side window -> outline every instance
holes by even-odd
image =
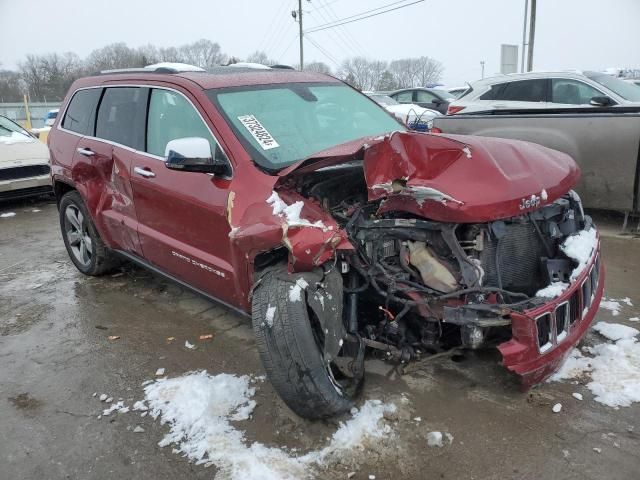
[[[66,111],[62,124],[62,128],[84,135],[94,135],[93,131],[95,122],[96,107],[102,92],[102,88],[93,88],[78,91],[74,94]]]
[[[552,79],[552,102],[554,103],[580,105],[589,104],[591,99],[596,96],[602,96],[603,94],[591,86],[579,81],[568,79]]]
[[[506,84],[495,84],[497,85],[492,85],[490,89],[479,97],[479,100],[495,100],[500,98],[500,94],[505,85]]]
[[[437,98],[432,94],[426,91],[419,90],[415,93],[417,93],[416,101],[419,102],[423,103],[427,103],[434,102],[432,101]]]
[[[225,159],[224,154],[195,108],[186,98],[176,92],[159,89],[152,89],[150,100],[147,127],[147,152],[161,157],[165,157],[165,150],[168,142],[175,139],[189,137],[199,137],[207,139],[211,145],[211,150],[217,159]]]
[[[99,107],[96,125],[96,137],[111,141],[139,150],[144,150],[145,140],[144,135],[145,117],[148,89],[137,87],[114,87],[106,89]]]
[[[547,79],[535,79],[533,80],[524,80],[511,82],[504,84],[504,88],[500,93],[498,100],[532,102],[547,102],[546,88],[547,84]]]
[[[413,91],[407,91],[396,94],[394,98],[399,102],[402,103],[412,103],[413,101]]]

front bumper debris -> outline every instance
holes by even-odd
[[[596,314],[603,294],[605,273],[604,265],[600,260],[600,239],[586,267],[574,282],[558,297],[540,306],[520,313],[511,313],[512,331],[512,339],[498,346],[503,358],[503,365],[520,376],[525,388],[542,382],[556,371],[589,328]]]

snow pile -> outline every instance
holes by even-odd
[[[25,134],[13,131],[10,135],[0,135],[0,143],[8,145],[20,143],[31,143],[35,141],[35,139]]]
[[[303,201],[298,201],[288,206],[279,196],[277,192],[273,191],[271,196],[267,199],[267,203],[273,208],[273,215],[284,217],[288,226],[309,227],[319,228],[326,231],[327,228],[320,219],[313,223],[300,217],[301,211],[304,205]]]
[[[591,228],[588,230],[582,230],[577,234],[567,237],[561,246],[562,251],[569,257],[578,262],[578,266],[574,270],[571,275],[570,280],[575,280],[583,271],[591,258],[593,252],[597,245],[597,238],[595,228]]]
[[[600,308],[603,308],[607,310],[611,311],[613,316],[618,316],[620,312],[621,306],[619,302],[615,300],[612,300],[602,299],[600,303]]]
[[[632,338],[639,334],[640,331],[634,328],[622,324],[602,322],[599,322],[592,327],[595,330],[603,336],[610,340],[615,341]]]
[[[591,357],[584,356],[578,349],[574,349],[565,363],[557,373],[551,377],[550,381],[560,381],[589,375],[591,380],[586,386],[595,396],[596,401],[605,405],[613,407],[628,406],[635,402],[640,402],[640,344],[632,337],[640,333],[634,329],[621,329],[613,323],[604,328],[601,321],[596,325],[598,331],[605,332],[611,338],[621,338],[614,343],[605,343],[584,349]]]
[[[204,370],[169,379],[160,379],[145,386],[146,400],[153,418],[169,425],[170,430],[158,444],[162,447],[174,444],[174,451],[199,464],[214,465],[218,468],[218,478],[247,480],[254,479],[275,480],[308,478],[312,476],[313,467],[341,457],[355,449],[364,446],[367,441],[392,435],[391,428],[381,421],[385,412],[396,410],[395,406],[376,401],[369,401],[335,432],[326,448],[297,457],[280,448],[266,446],[258,442],[246,444],[243,430],[238,429],[231,423],[249,419],[257,403],[252,398],[255,392],[249,376],[238,376],[226,374],[210,375]]]
[[[549,299],[555,298],[562,294],[569,286],[569,284],[562,282],[554,282],[546,287],[536,292],[535,296],[543,298],[551,298]]]
[[[102,416],[109,416],[111,413],[116,412],[121,413],[125,413],[129,412],[129,407],[125,406],[123,401],[117,401],[119,402],[113,404],[107,409],[103,410]],[[107,402],[109,402],[109,399],[107,399]]]
[[[16,215],[15,212],[8,212],[6,213],[0,214],[0,218],[7,218],[14,217]]]

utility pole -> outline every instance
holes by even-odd
[[[531,8],[529,20],[529,33],[528,50],[527,67],[527,71],[532,71],[533,67],[533,59],[534,45],[535,33],[536,11],[536,0],[531,0]]]
[[[303,45],[303,19],[302,0],[298,0],[299,7],[298,11],[299,31],[299,42],[300,64],[300,70],[303,70],[304,66]]]
[[[526,53],[525,50],[526,44],[527,18],[528,10],[528,6],[529,0],[525,0],[524,16],[523,23],[522,39],[521,60],[521,67],[520,69],[521,73],[524,73],[524,69]]]

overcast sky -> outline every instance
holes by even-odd
[[[295,64],[298,60],[297,26],[289,12],[298,5],[296,0],[0,0],[0,62],[4,68],[15,68],[27,53],[74,52],[84,58],[92,49],[116,42],[125,42],[133,47],[151,43],[161,46],[176,46],[203,38],[218,42],[225,53],[241,57],[259,49],[283,63]],[[438,59],[444,66],[444,82],[452,86],[480,78],[480,61],[484,59],[486,75],[499,71],[500,44],[521,44],[524,0],[427,0],[418,4],[379,16],[309,35],[331,58],[307,40],[305,44],[305,61],[322,60],[333,68],[345,57],[356,55],[388,60],[401,57],[426,55]],[[609,67],[640,67],[640,0],[538,0],[534,68],[540,70],[563,69],[601,69]],[[395,2],[388,0],[303,0],[305,29]]]

